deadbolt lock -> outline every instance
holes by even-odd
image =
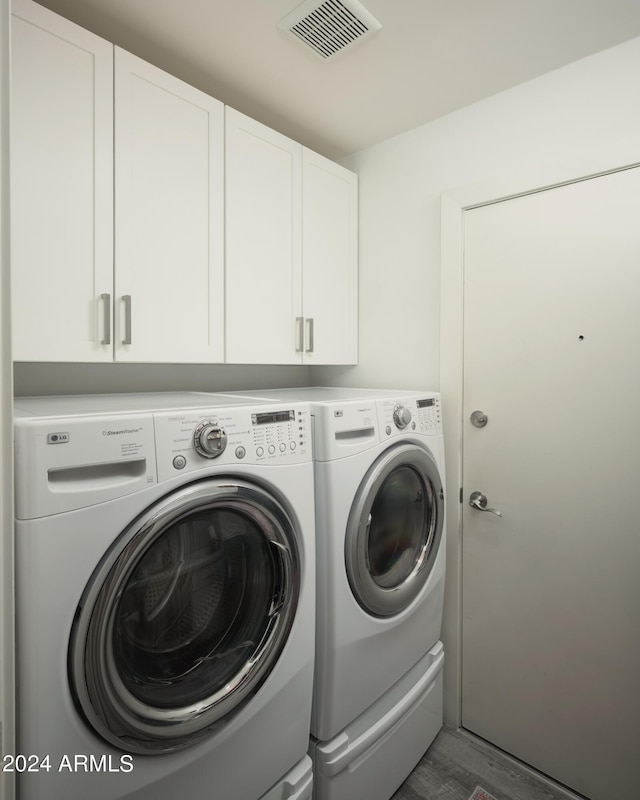
[[[483,411],[477,410],[470,415],[470,419],[471,423],[474,427],[481,428],[486,427],[488,420],[487,415]]]

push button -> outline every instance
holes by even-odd
[[[174,457],[173,462],[172,462],[175,469],[179,470],[183,469],[186,465],[186,459],[183,455],[179,455]]]

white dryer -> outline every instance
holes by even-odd
[[[311,797],[311,762],[306,754],[311,708],[314,643],[315,559],[310,417],[305,404],[271,404],[196,393],[55,398],[18,398],[15,403],[17,644],[17,750],[28,759],[18,777],[20,800],[160,800],[172,798],[223,798],[227,800],[278,800]]]
[[[314,796],[320,800],[352,799],[387,800],[404,780],[436,736],[442,724],[442,671],[444,655],[440,640],[444,597],[445,559],[444,450],[438,393],[320,388],[254,392],[265,400],[276,397],[282,402],[309,401],[314,422],[314,450],[316,490],[317,588],[317,639],[311,751],[314,762]]]

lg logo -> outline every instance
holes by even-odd
[[[47,444],[55,444],[68,443],[70,437],[68,432],[56,432],[47,434]]]

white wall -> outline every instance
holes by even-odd
[[[438,388],[439,382],[440,200],[441,193],[453,188],[517,175],[535,184],[538,174],[569,161],[600,151],[629,151],[629,141],[640,139],[640,38],[560,69],[361,152],[345,161],[345,165],[358,171],[360,178],[360,359],[356,368],[313,368],[312,382],[356,386]]]
[[[14,373],[15,395],[77,394],[123,392],[164,391],[230,391],[244,389],[310,385],[310,368],[305,366],[226,365],[108,364],[28,363],[15,363]]]
[[[9,0],[0,0],[0,720],[2,735],[1,755],[14,752],[13,623],[13,544],[12,433],[12,383],[10,337],[9,234]],[[11,774],[2,772],[0,776],[0,796],[5,800],[12,798],[14,788]]]
[[[489,199],[504,196],[502,188],[532,189],[640,160],[640,39],[635,39],[546,75],[354,155],[346,164],[360,174],[360,359],[357,368],[313,368],[312,382],[339,385],[420,388],[440,388],[440,343],[444,353],[459,352],[456,343],[440,342],[441,259],[440,254],[441,195],[450,195]],[[454,433],[447,441],[449,512],[444,637],[445,647],[445,722],[455,727],[459,722],[460,541],[456,510],[459,420],[449,421]],[[460,277],[443,271],[450,319],[442,320],[447,337],[459,339],[460,314],[453,285]],[[448,359],[443,364],[443,391],[452,385],[451,373],[455,368]],[[458,405],[458,396],[445,398],[445,411]],[[459,260],[448,258],[447,263],[458,268]]]

